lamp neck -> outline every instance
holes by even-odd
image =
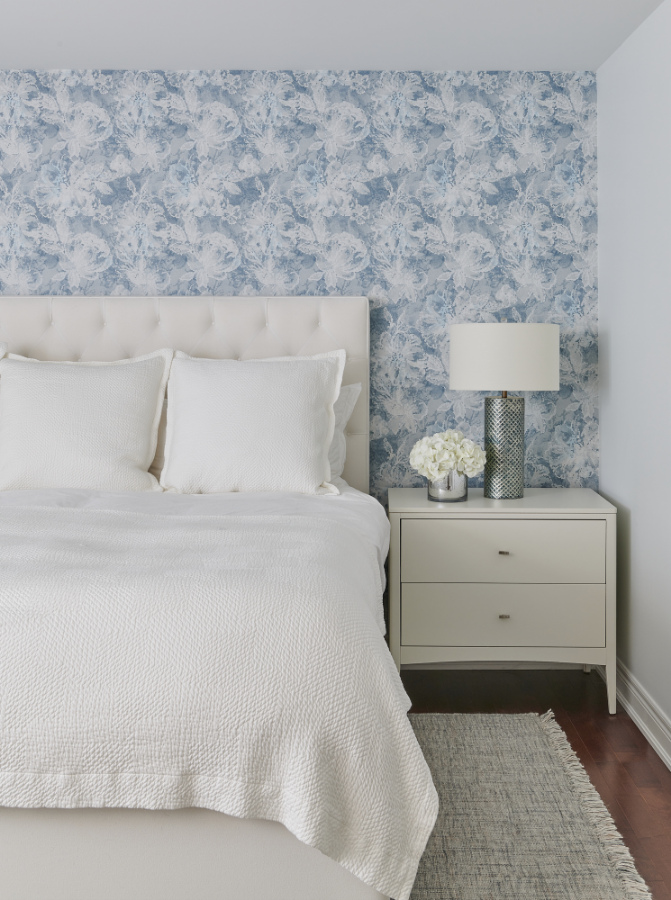
[[[507,391],[501,391],[501,398],[506,399],[507,399],[508,393]]]

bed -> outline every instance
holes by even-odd
[[[365,597],[372,598],[370,611],[352,617],[352,628],[370,628],[370,642],[381,641],[380,596],[389,530],[381,508],[368,494],[368,301],[364,298],[0,298],[0,337],[12,352],[43,360],[117,360],[169,347],[200,357],[250,359],[317,354],[343,348],[347,354],[343,384],[360,382],[363,389],[346,433],[347,459],[339,496],[305,498],[300,495],[127,495],[85,491],[7,492],[0,500],[0,511],[12,540],[32,540],[36,515],[60,536],[58,566],[70,567],[88,531],[93,535],[116,523],[115,541],[122,535],[121,552],[132,570],[134,538],[148,522],[160,535],[155,544],[162,568],[171,568],[166,548],[183,541],[187,566],[202,565],[212,528],[228,529],[233,557],[248,565],[240,523],[249,530],[248,545],[265,540],[269,520],[282,543],[259,544],[278,572],[291,548],[314,541],[313,556],[347,535],[351,594],[365,575],[371,582]],[[0,896],[9,900],[141,900],[205,900],[230,896],[236,900],[327,900],[345,897],[360,900],[389,896],[378,862],[377,875],[325,840],[317,823],[292,817],[285,808],[268,816],[268,797],[223,807],[196,783],[185,789],[183,782],[153,803],[118,788],[120,774],[116,771],[87,795],[80,782],[69,789],[50,773],[31,773],[24,795],[7,787],[5,806],[0,807],[0,844],[10,865],[0,866]],[[389,794],[409,792],[408,810],[419,809],[415,853],[428,835],[435,816],[435,796],[425,764],[409,745],[408,756],[389,785]],[[392,661],[379,655],[378,672],[390,705],[387,718],[398,721],[402,742],[408,742],[400,719],[408,704]],[[47,682],[35,704],[42,719],[50,718]],[[407,885],[412,875],[400,864],[390,883]],[[392,740],[372,748],[386,759]],[[50,652],[48,646],[35,653],[36,660]],[[276,671],[271,666],[265,674],[267,685]],[[328,645],[321,646],[327,671]],[[363,773],[370,746],[360,761]],[[347,792],[347,783],[329,789]],[[191,623],[200,615],[189,607]],[[199,646],[208,640],[196,632]]]

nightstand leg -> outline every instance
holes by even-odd
[[[587,674],[591,673],[592,667],[590,664],[584,664],[583,667],[583,672]]]
[[[401,664],[401,590],[400,557],[401,552],[400,539],[401,520],[399,514],[390,514],[391,531],[389,559],[389,644],[391,653],[399,673]]]
[[[608,664],[606,667],[606,679],[607,687],[608,709],[609,713],[614,715],[616,712],[616,668],[615,664]]]

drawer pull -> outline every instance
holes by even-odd
[[[498,553],[503,556],[509,556],[511,552],[507,551],[499,550]]]
[[[502,619],[509,619],[512,617],[508,614],[499,614],[499,618]]]

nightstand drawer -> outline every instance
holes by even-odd
[[[603,585],[581,584],[562,585],[542,584],[447,584],[405,583],[402,587],[401,610],[401,646],[438,646],[605,647],[605,589]]]
[[[574,583],[605,583],[605,549],[606,527],[604,520],[545,520],[479,519],[441,520],[434,518],[414,519],[404,518],[401,523],[401,581],[406,582]]]

